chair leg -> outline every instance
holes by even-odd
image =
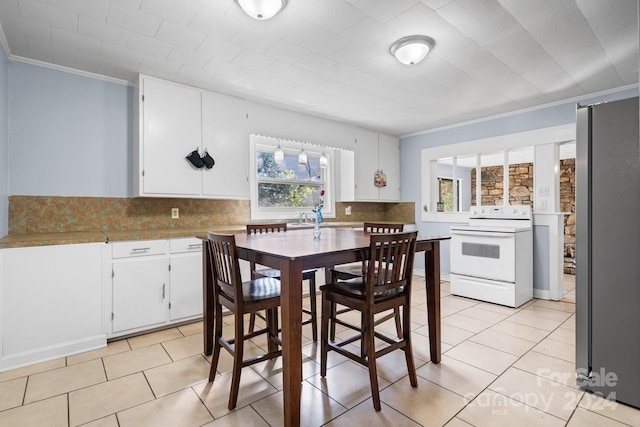
[[[215,309],[213,346],[212,359],[210,371],[209,376],[209,382],[213,382],[215,378],[217,367],[219,360],[221,346],[220,344],[220,340],[222,336],[222,320],[221,307],[216,307]]]
[[[331,305],[330,315],[331,319],[329,337],[329,338],[333,343],[335,340],[335,331],[336,329],[334,320],[336,315],[336,304],[332,302]],[[335,283],[337,280],[335,273],[331,273],[333,266],[330,268],[325,268],[325,276],[326,283]]]
[[[242,315],[236,315],[235,322],[234,362],[233,363],[231,388],[228,405],[228,409],[232,410],[235,408],[239,391],[239,386],[243,361],[244,337],[244,328]]]
[[[270,353],[274,352],[278,350],[278,345],[274,338],[278,337],[278,314],[277,309],[267,309],[266,313],[268,332],[267,336],[268,352]]]
[[[326,377],[327,365],[328,342],[329,328],[329,323],[330,317],[333,312],[334,303],[328,301],[326,294],[323,290],[321,305],[322,308],[321,323],[321,377]]]
[[[364,330],[365,329],[367,328],[367,320],[365,316],[365,312],[363,311],[359,313],[361,314],[360,324],[363,330],[361,340],[361,358],[364,359],[367,357],[368,349],[368,344],[367,337]],[[374,339],[375,341],[375,336]]]
[[[336,315],[337,309],[337,304],[333,302],[331,302],[330,315],[331,319],[330,328],[330,339],[333,343],[335,340],[336,330],[336,326],[335,321],[337,314]]]
[[[255,326],[256,317],[256,313],[254,312],[250,314],[248,330],[248,333],[250,333],[254,332]]]
[[[396,330],[398,338],[401,339],[403,338],[403,333],[401,319],[399,308],[400,307],[395,307],[394,310],[394,315],[396,327]]]
[[[317,321],[317,311],[316,290],[316,286],[315,273],[309,280],[310,303],[311,309],[311,319],[312,333],[313,341],[317,342],[318,337],[317,326],[318,328]]]
[[[367,358],[373,404],[375,411],[381,411],[381,406],[378,381],[377,376],[377,372],[375,346],[374,323],[373,315],[370,313],[365,313],[365,327],[363,345],[366,345]]]
[[[409,378],[411,386],[415,388],[418,386],[417,379],[415,364],[413,357],[411,333],[409,325],[410,319],[409,305],[407,304],[403,306],[403,325],[404,323],[403,339],[406,344],[404,350],[408,373]]]

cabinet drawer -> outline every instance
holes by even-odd
[[[183,239],[171,239],[169,243],[170,247],[170,253],[174,254],[174,253],[197,252],[202,251],[202,240],[197,238],[185,238]]]
[[[141,256],[160,255],[168,254],[168,242],[165,240],[142,240],[138,241],[122,242],[112,243],[112,258],[124,258]]]

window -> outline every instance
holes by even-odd
[[[499,136],[461,143],[422,149],[422,221],[463,221],[465,216],[459,214],[469,211],[471,206],[530,205],[540,211],[557,211],[556,202],[552,199],[556,197],[555,177],[560,167],[557,160],[559,144],[575,139],[575,129],[567,125]],[[454,197],[453,210],[448,212],[442,202],[440,213],[438,209],[440,200],[447,191],[446,187],[440,188],[440,178],[447,178],[452,180],[461,179],[460,183],[452,186],[452,192],[458,193],[458,197]]]
[[[323,204],[323,215],[330,217],[333,212],[333,197],[330,177],[332,172],[332,150],[304,144],[304,150],[307,156],[307,163],[302,165],[298,163],[298,155],[301,149],[301,143],[285,142],[263,137],[255,137],[261,140],[254,145],[252,166],[254,171],[252,175],[252,201],[251,205],[252,219],[294,219],[300,212],[310,215],[312,211],[321,200],[320,192],[324,189]],[[284,159],[279,163],[275,161],[274,154],[279,143],[284,153]],[[320,157],[323,151],[329,160],[327,168],[320,168]]]
[[[439,200],[437,206],[437,212],[449,212],[460,211],[456,208],[462,205],[461,179],[456,179],[457,187],[455,193],[453,186],[453,179],[449,178],[438,177],[439,189]],[[457,195],[458,202],[456,207],[454,203],[454,196]]]
[[[278,164],[274,159],[274,153],[270,151],[257,151],[256,167],[258,194],[258,206],[262,208],[314,208],[316,203],[320,200],[320,192],[324,186],[323,173],[319,163],[319,155],[315,158],[311,153],[307,153],[308,159],[306,165],[299,165],[297,153],[285,153],[284,160]]]
[[[470,204],[469,198],[471,193],[469,188],[471,168],[467,167],[468,160],[475,162],[475,157],[472,159],[466,159],[463,157],[450,157],[437,160],[437,164],[438,198],[436,206],[437,212],[457,212],[468,211]],[[453,183],[456,182],[455,189]]]

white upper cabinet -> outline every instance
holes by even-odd
[[[387,185],[379,188],[379,199],[386,201],[399,201],[400,197],[400,151],[399,138],[381,133],[380,132],[378,149],[379,157],[379,169],[386,175],[387,181]]]
[[[141,77],[139,83],[139,142],[138,151],[140,158],[137,164],[136,178],[138,179],[137,194],[141,196],[185,195],[194,196],[199,194],[201,189],[201,172],[195,168],[185,158],[192,150],[201,149],[202,141],[201,110],[201,93],[196,89],[147,77]]]
[[[369,130],[249,102],[242,99],[141,75],[138,83],[135,101],[134,178],[134,196],[242,199],[249,199],[249,135],[253,133],[328,145],[355,151],[355,169],[347,154],[341,160],[338,187],[342,190],[337,200],[376,201],[398,201],[400,196],[399,181],[399,138]],[[185,158],[196,149],[201,157],[206,152],[216,161],[212,168],[196,168]],[[387,186],[381,187],[374,186],[374,176],[378,170],[387,176]],[[345,186],[356,187],[354,192]]]
[[[399,150],[399,142],[398,138],[362,128],[356,128],[355,161],[355,179],[356,183],[355,198],[359,201],[398,201],[400,197]],[[379,171],[386,176],[386,186],[377,187],[374,182],[374,175]]]
[[[204,171],[202,189],[203,195],[233,198],[247,198],[249,194],[248,172],[249,168],[249,138],[246,101],[236,98],[212,92],[204,91],[202,95],[202,111],[203,147],[215,160],[215,164],[212,169]]]
[[[244,100],[146,76],[140,76],[136,101],[136,122],[138,131],[134,143],[134,188],[136,196],[161,197],[235,198],[244,199],[249,197],[248,179],[249,145],[246,104]],[[196,168],[185,157],[195,150],[202,156],[206,150],[216,162],[212,168]]]
[[[378,188],[374,186],[374,175],[378,168],[378,133],[367,129],[356,128],[355,163],[356,186],[355,191],[356,200],[366,201],[379,199],[379,193]]]

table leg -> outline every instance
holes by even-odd
[[[433,363],[440,363],[441,359],[441,327],[440,304],[440,249],[438,240],[431,243],[431,250],[425,251],[426,290],[428,317],[428,328],[430,348],[430,358]]]
[[[300,405],[302,382],[302,353],[301,349],[302,337],[302,264],[298,261],[285,259],[280,263],[281,281],[281,297],[283,360],[283,386],[284,426],[300,426]]]
[[[211,273],[212,271],[210,264],[211,259],[210,255],[211,251],[210,245],[208,241],[204,239],[202,252],[203,258],[202,264],[203,272],[203,298],[204,346],[204,355],[212,355],[213,343],[214,308],[213,293],[213,278]]]

